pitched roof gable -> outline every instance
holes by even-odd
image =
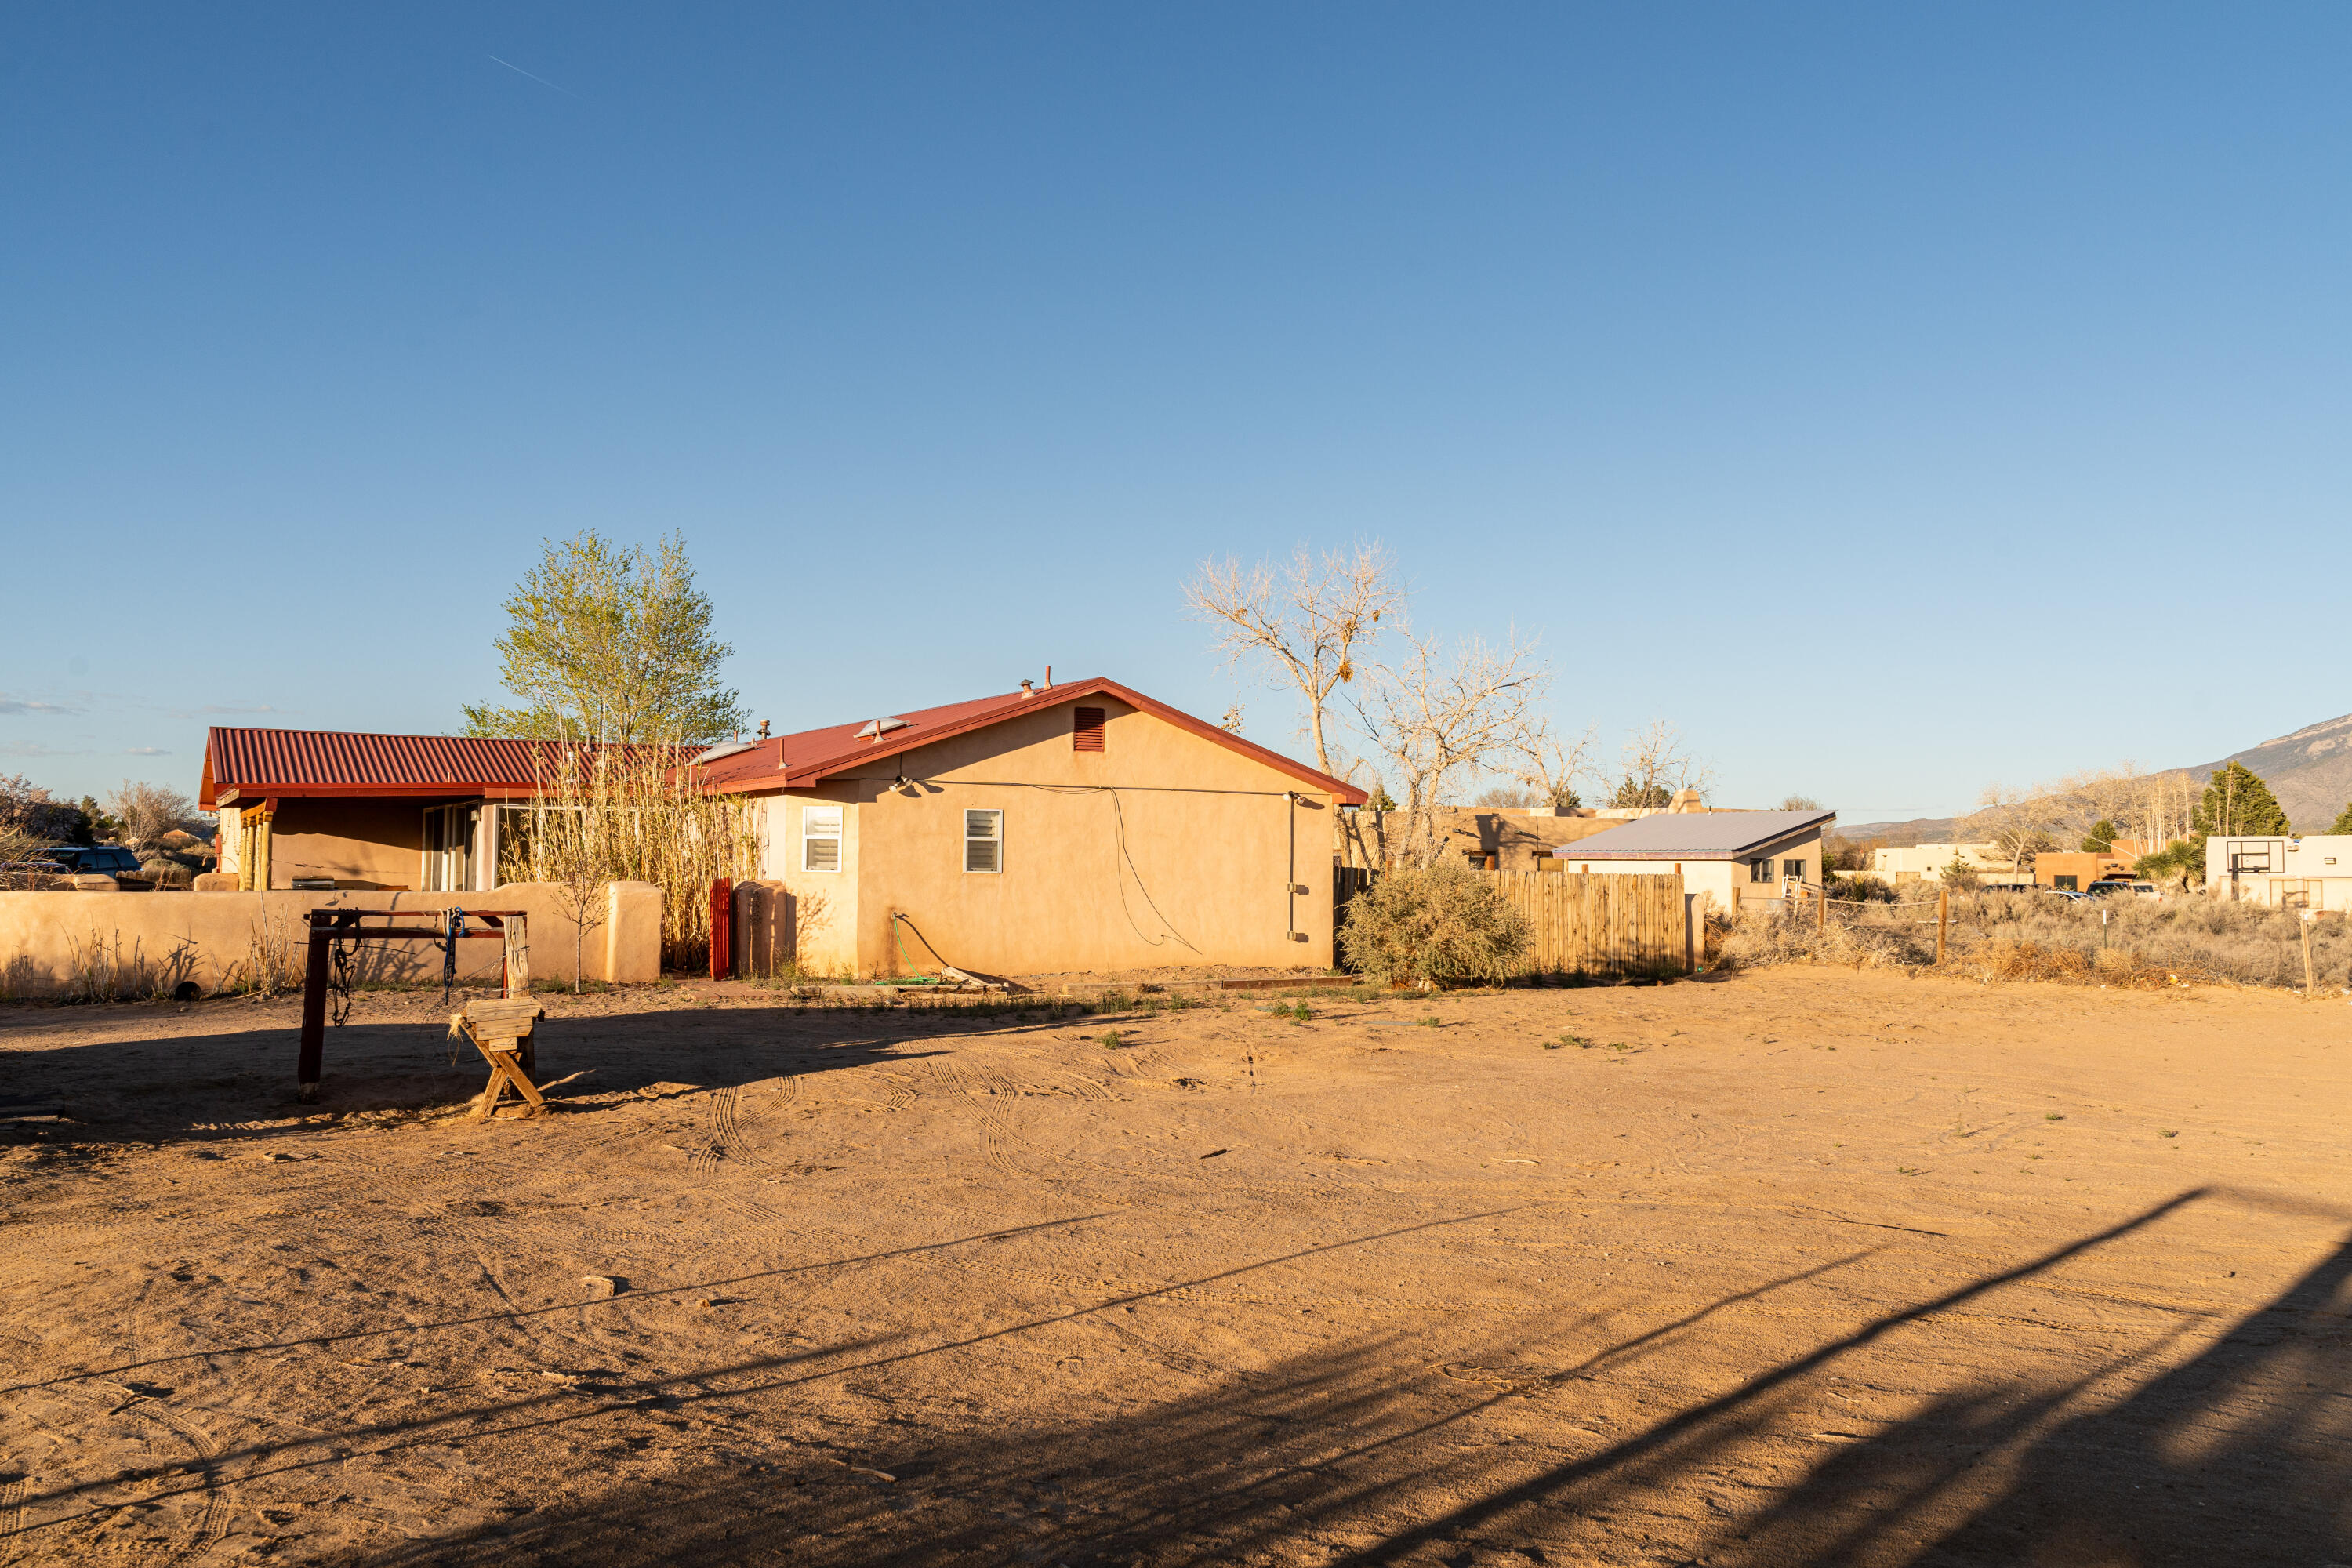
[[[1363,805],[1366,792],[1107,679],[1094,678],[1058,684],[1032,693],[1018,691],[923,710],[889,713],[770,739],[746,752],[713,762],[705,772],[713,786],[725,794],[806,788],[848,769],[985,728],[1040,709],[1102,694],[1257,762],[1345,805]],[[877,719],[902,721],[904,725],[864,740],[858,734]]]

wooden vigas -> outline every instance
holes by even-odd
[[[472,1001],[459,1017],[466,1033],[491,1067],[491,1077],[478,1104],[477,1119],[488,1119],[503,1112],[526,1118],[546,1114],[548,1108],[531,1077],[535,1070],[533,1024],[543,1016],[543,1008],[526,998]]]

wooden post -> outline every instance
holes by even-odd
[[[2316,912],[2306,908],[2301,913],[2301,945],[2306,983],[2305,996],[2307,1001],[2315,994],[2315,983],[2313,950],[2313,930]]]
[[[709,975],[713,981],[727,979],[731,972],[732,879],[721,878],[712,881],[709,892]]]
[[[1937,919],[1936,963],[1940,966],[1946,960],[1948,918],[1948,886],[1938,889],[1938,912]]]
[[[502,993],[507,999],[530,997],[532,984],[527,928],[527,917],[520,912],[504,917],[503,929],[505,947],[505,983]]]
[[[1826,882],[1815,890],[1817,909],[1817,917],[1816,923],[1817,934],[1825,932],[1827,899],[1826,894]]]
[[[316,909],[307,914],[309,928],[304,994],[300,1020],[298,1061],[298,1094],[305,1103],[315,1100],[321,1074],[327,985],[329,974],[331,912]]]

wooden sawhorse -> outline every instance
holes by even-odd
[[[534,1022],[544,1015],[542,1007],[526,998],[471,1001],[456,1020],[491,1067],[491,1077],[478,1103],[477,1119],[490,1119],[503,1110],[523,1118],[545,1115],[549,1108],[532,1079],[536,1063],[532,1035]]]

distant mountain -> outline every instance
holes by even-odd
[[[2298,833],[2323,832],[2352,799],[2352,715],[2346,715],[2294,731],[2224,758],[2187,770],[2200,781],[2228,762],[2237,761],[2268,783]]]
[[[1842,823],[1832,830],[1836,836],[1856,842],[1877,840],[1891,847],[1908,847],[1922,844],[1951,843],[1958,840],[1957,818],[1924,818],[1895,823],[1885,822],[1848,826]]]
[[[2298,833],[2323,832],[2352,799],[2352,713],[2266,742],[2226,758],[2184,769],[2201,784],[2216,770],[2231,761],[2240,763],[2266,781]],[[1960,836],[1955,818],[1851,825],[1840,824],[1835,832],[1851,840],[1880,839],[1895,847],[1953,841]]]

